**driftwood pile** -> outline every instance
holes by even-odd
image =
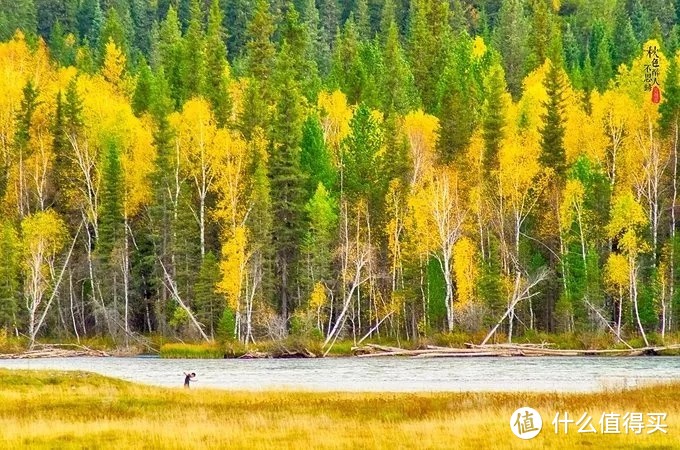
[[[254,350],[248,352],[238,357],[238,359],[256,359],[277,358],[281,359],[306,358],[315,358],[318,356],[306,348],[292,350],[285,348],[278,348],[269,352],[265,352]]]
[[[554,344],[495,344],[479,345],[467,343],[465,348],[457,348],[434,346],[428,346],[423,349],[416,349],[412,350],[373,344],[352,348],[353,353],[357,356],[363,358],[395,356],[418,358],[459,357],[492,357],[529,356],[584,356],[607,355],[629,356],[656,355],[663,351],[680,349],[680,345],[674,345],[662,347],[653,347],[597,350],[563,349],[550,348]]]
[[[111,355],[103,351],[91,349],[87,347],[75,344],[37,344],[33,348],[20,353],[10,354],[0,354],[0,359],[22,359],[45,358],[68,357],[80,357],[84,356],[93,357],[107,357]]]

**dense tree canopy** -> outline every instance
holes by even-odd
[[[676,1],[517,0],[305,1],[14,0],[0,2],[0,328],[30,337],[108,334],[121,343],[140,333],[253,341],[295,334],[322,337],[328,345],[340,336],[389,335],[412,339],[437,332],[486,332],[508,311],[500,329],[509,337],[537,331],[636,335],[645,341],[680,327],[678,212],[678,150],[680,135],[680,4]]]

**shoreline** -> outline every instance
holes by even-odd
[[[586,439],[592,448],[674,448],[680,426],[680,382],[622,390],[587,393],[488,392],[385,392],[235,391],[216,389],[191,389],[154,387],[85,372],[1,370],[0,399],[3,403],[0,419],[3,430],[3,445],[7,448],[190,448],[199,445],[205,448],[267,449],[274,448],[421,448],[499,448],[526,448],[528,443],[533,447],[563,449],[582,448]],[[595,433],[586,435],[577,433],[577,427],[567,433],[555,433],[550,422],[556,413],[577,417],[588,410],[596,427],[601,414],[617,412],[666,413],[667,433],[635,435]],[[508,422],[516,408],[530,405],[543,417],[543,431],[529,443],[522,442],[512,435]]]
[[[454,347],[441,347],[416,350],[401,349],[378,346],[381,350],[363,353],[319,355],[309,354],[286,354],[282,355],[259,352],[248,353],[238,356],[226,354],[220,357],[214,355],[176,354],[168,355],[140,352],[129,349],[115,349],[107,351],[87,349],[83,350],[62,350],[58,351],[28,350],[23,352],[6,354],[0,353],[0,360],[28,359],[77,358],[106,358],[110,357],[133,358],[216,360],[220,359],[239,360],[268,359],[336,359],[394,358],[403,359],[448,358],[548,358],[554,357],[611,358],[680,357],[680,345],[664,347],[649,347],[626,350],[620,349],[594,349],[590,350],[576,349],[560,349],[556,351],[527,349],[515,350],[485,350]]]

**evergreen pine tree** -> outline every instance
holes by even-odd
[[[19,276],[20,272],[21,250],[19,237],[17,232],[10,222],[4,220],[0,222],[0,260],[3,262],[0,265],[0,328],[7,330],[17,325],[16,321],[18,309],[18,298],[20,294],[20,280]]]
[[[321,50],[319,67],[321,74],[325,75],[329,73],[331,69],[331,64],[337,31],[341,26],[339,9],[337,0],[318,0],[317,5],[319,11],[320,21]]]
[[[274,31],[274,20],[269,10],[268,3],[264,0],[258,0],[253,18],[248,24],[245,60],[245,70],[250,79],[245,95],[243,114],[240,118],[240,127],[244,135],[249,139],[256,126],[265,130],[269,129],[270,108],[275,102],[275,94],[272,84],[272,76],[276,53],[274,45],[271,39]]]
[[[223,298],[215,292],[216,285],[220,281],[221,277],[219,266],[217,259],[213,253],[208,251],[202,261],[194,289],[195,299],[194,306],[197,320],[206,326],[206,331],[213,339],[217,330],[219,321],[223,314],[225,308]]]
[[[571,72],[579,68],[581,63],[581,53],[578,42],[569,23],[567,23],[565,31],[563,34],[563,46],[565,54],[565,67]]]
[[[323,132],[319,118],[314,115],[308,115],[303,125],[302,131],[300,165],[306,180],[305,184],[306,190],[305,198],[310,198],[315,192],[319,183],[323,184],[328,191],[332,192],[336,188],[337,176],[332,160],[332,156],[324,141]]]
[[[130,0],[130,8],[129,8],[133,30],[134,37],[133,42],[134,54],[138,53],[148,58],[150,52],[151,46],[153,15],[152,6],[148,0]]]
[[[367,0],[355,0],[354,5],[354,9],[353,13],[357,29],[358,36],[363,40],[370,40],[372,36],[371,37],[370,24],[370,20],[368,8],[368,4]]]
[[[171,6],[165,19],[161,25],[160,31],[159,54],[165,77],[169,86],[169,90],[174,102],[174,109],[180,108],[182,99],[181,97],[182,87],[181,68],[182,46],[182,41],[179,21],[175,9]]]
[[[280,313],[283,318],[287,319],[294,306],[297,276],[297,267],[301,238],[304,198],[304,181],[300,163],[300,145],[302,137],[303,112],[302,107],[302,97],[294,77],[294,50],[289,46],[288,42],[284,40],[277,62],[277,73],[276,86],[279,93],[272,130],[269,166],[269,175],[271,186],[272,212],[277,220],[273,222],[272,235],[275,255],[274,259],[277,273],[275,291]]]
[[[200,5],[198,0],[191,0],[190,17],[183,43],[180,67],[180,75],[182,83],[182,89],[180,98],[182,103],[192,98],[205,92],[204,86],[206,82],[206,60],[202,16]]]
[[[334,53],[330,78],[332,86],[338,88],[347,95],[349,103],[359,103],[367,91],[367,82],[368,74],[361,58],[362,44],[359,37],[354,20],[351,16],[345,24],[341,33],[336,40],[336,45]]]
[[[30,145],[33,116],[40,103],[38,100],[39,92],[32,79],[28,79],[22,90],[22,98],[19,109],[15,112],[14,154],[8,155],[4,158],[5,165],[4,170],[0,172],[0,199],[4,195],[7,188],[9,170],[13,163],[22,166],[32,153],[32,146]],[[18,201],[19,213],[22,218],[24,214],[28,214],[28,198],[25,191],[25,180],[19,180]]]
[[[498,170],[499,166],[499,162],[498,155],[503,137],[505,122],[506,105],[505,98],[506,90],[503,70],[500,65],[493,65],[489,71],[484,81],[485,98],[482,115],[482,126],[484,142],[484,168],[488,175],[493,170]]]
[[[411,71],[399,41],[398,29],[396,24],[393,20],[387,32],[382,55],[384,70],[382,70],[379,85],[382,109],[388,116],[392,113],[404,114],[411,110],[416,108],[420,103]]]
[[[104,57],[106,44],[111,40],[118,48],[128,60],[129,51],[128,46],[128,38],[125,27],[116,9],[111,7],[107,12],[106,17],[102,26],[99,38],[98,56],[99,56],[98,60],[102,62]]]
[[[638,42],[646,42],[650,37],[652,29],[652,23],[647,11],[640,0],[632,0],[630,10],[630,16],[633,28]]]
[[[449,49],[451,45],[450,15],[447,1],[435,0],[414,0],[411,5],[410,15],[409,42],[409,57],[412,73],[426,112],[431,113],[435,111],[437,106],[437,85],[442,77],[449,58]]]
[[[566,172],[566,158],[564,145],[565,127],[565,113],[564,96],[566,85],[566,81],[562,69],[557,63],[551,62],[550,66],[545,78],[544,85],[546,89],[548,101],[544,104],[546,111],[542,116],[543,126],[541,130],[541,152],[539,160],[545,167],[553,169],[558,178],[563,180]]]
[[[360,104],[355,113],[350,123],[351,133],[346,139],[342,148],[342,160],[343,170],[342,179],[344,192],[348,199],[355,201],[362,199],[367,200],[369,204],[369,211],[376,212],[383,201],[387,187],[386,175],[379,153],[384,141],[384,136],[380,127],[367,105]],[[376,218],[376,214],[371,214]]]
[[[680,77],[677,60],[676,58],[670,58],[670,62],[665,83],[663,101],[659,107],[659,113],[662,115],[659,122],[662,133],[667,136],[677,139],[675,134],[679,125],[680,117]]]
[[[522,85],[526,72],[528,53],[527,43],[528,37],[527,29],[528,24],[524,14],[524,0],[508,0],[502,4],[498,25],[494,32],[493,43],[500,53],[507,80],[508,88],[513,97],[517,99],[521,93]]]
[[[99,218],[98,254],[104,262],[108,262],[114,248],[123,234],[123,181],[120,149],[120,145],[115,138],[109,137],[106,141],[102,174],[102,191]]]
[[[474,73],[471,69],[474,65],[472,54],[472,39],[463,35],[456,42],[439,85],[438,116],[440,120],[440,132],[438,142],[439,157],[442,162],[449,163],[462,153],[469,143],[473,132],[478,122],[479,106],[479,85]]]
[[[74,216],[71,202],[74,195],[75,181],[77,178],[77,171],[70,155],[72,151],[71,145],[68,139],[64,99],[64,95],[59,91],[56,98],[56,105],[51,127],[52,137],[52,148],[54,153],[53,174],[53,183],[55,191],[54,202],[54,208],[63,217],[69,217],[71,222],[77,220]]]
[[[152,103],[153,80],[153,75],[150,68],[142,58],[135,88],[131,101],[133,110],[136,115],[140,116],[144,113],[149,111]]]
[[[213,0],[210,8],[206,38],[206,87],[205,85],[206,96],[211,104],[218,126],[224,126],[228,123],[231,113],[231,102],[228,90],[229,78],[228,80],[229,66],[227,60],[227,49],[225,43],[223,25],[223,19],[218,0]]]
[[[17,30],[21,30],[25,35],[31,36],[35,36],[37,32],[37,19],[36,8],[33,0],[14,0],[10,1],[6,1],[0,4],[0,14],[4,15],[4,20],[0,21],[0,40],[4,41],[9,39],[14,35]]]
[[[80,38],[88,43],[95,48],[99,48],[100,36],[104,21],[104,14],[100,4],[100,0],[83,0],[80,4],[77,14],[77,25]]]
[[[315,100],[321,85],[321,81],[318,75],[318,69],[315,61],[313,57],[314,53],[314,49],[313,44],[308,33],[308,28],[301,22],[298,14],[292,2],[289,2],[286,7],[285,15],[281,27],[281,35],[289,47],[292,60],[292,68],[294,72],[294,78],[300,87],[302,92],[307,99]]]
[[[600,92],[604,92],[610,79],[613,77],[613,73],[611,53],[609,38],[605,35],[600,41],[598,47],[595,61],[594,74],[597,88]]]
[[[325,48],[325,40],[322,34],[320,17],[315,0],[305,0],[304,4],[304,8],[301,12],[301,19],[306,29],[306,33],[308,41],[308,52],[307,59],[314,62],[316,67],[317,73],[321,76],[327,75],[329,61],[325,59],[330,53]]]
[[[222,0],[221,3],[224,13],[223,26],[227,33],[227,37],[226,41],[227,47],[227,53],[234,64],[236,60],[242,57],[248,40],[247,33],[248,26],[253,16],[256,3],[249,0]]]
[[[614,67],[616,68],[620,65],[630,63],[638,50],[639,46],[630,17],[627,12],[625,5],[625,1],[621,0],[618,4],[616,11],[613,36],[613,44],[612,46]]]
[[[553,38],[554,30],[555,26],[553,22],[553,17],[549,8],[547,0],[530,0],[531,12],[529,23],[531,31],[528,35],[527,45],[530,50],[526,62],[526,68],[529,72],[542,65],[546,58],[550,57],[550,44]]]

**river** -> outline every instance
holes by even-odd
[[[409,359],[392,357],[384,358],[264,359],[243,360],[233,359],[208,360],[162,359],[155,357],[133,357],[85,358],[56,358],[21,360],[0,359],[0,367],[11,369],[41,369],[89,371],[134,382],[159,386],[181,386],[183,382],[183,370],[197,372],[195,388],[217,388],[241,390],[287,389],[291,390],[396,392],[449,391],[518,391],[585,392],[607,389],[629,388],[664,381],[680,381],[680,357],[542,357],[510,358],[506,357]]]

